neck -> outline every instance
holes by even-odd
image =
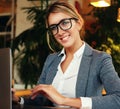
[[[79,45],[73,47],[67,48],[65,49],[66,55],[72,55],[80,48],[81,48],[84,42],[82,40],[80,44],[79,42]]]

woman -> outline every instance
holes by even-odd
[[[83,19],[82,18],[73,7],[66,2],[58,0],[60,1],[56,2],[55,2],[49,6],[48,11],[47,9],[46,24],[50,34],[52,34],[55,39],[59,44],[63,46],[63,48],[60,52],[52,54],[48,56],[44,65],[42,73],[38,82],[38,85],[32,90],[31,99],[24,99],[24,103],[26,104],[45,105],[47,102],[48,104],[46,105],[50,105],[44,97],[48,98],[52,103],[55,106],[68,106],[77,108],[82,109],[119,109],[120,107],[120,80],[114,68],[112,61],[111,56],[103,52],[98,51],[91,48],[87,43],[82,40],[82,34],[84,23]],[[103,88],[104,87],[107,93],[107,95],[102,97],[101,92]]]

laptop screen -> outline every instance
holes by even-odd
[[[12,109],[12,100],[11,96],[12,96],[11,92],[12,74],[12,63],[11,54],[11,50],[8,48],[2,48],[4,49],[0,49],[0,109]]]

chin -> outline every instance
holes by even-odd
[[[69,48],[73,46],[71,45],[66,44],[68,45],[63,45],[64,48]]]
[[[73,46],[73,44],[70,40],[64,43],[59,43],[65,48],[69,48]]]

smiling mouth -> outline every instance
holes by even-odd
[[[69,41],[67,40],[71,37],[69,35],[61,38],[59,39],[62,41]]]

